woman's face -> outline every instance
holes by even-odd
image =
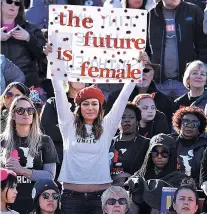
[[[141,7],[143,3],[143,0],[128,0],[128,2],[129,8],[136,9],[142,8]]]
[[[106,205],[105,206],[105,210],[104,208],[105,213],[110,214],[125,214],[127,211],[127,200],[124,198],[122,198],[117,195],[112,195],[107,201]],[[118,201],[117,200],[115,204],[113,204],[114,199],[118,200],[119,198],[120,200],[120,202]],[[112,200],[112,204],[111,202]]]
[[[84,119],[84,122],[87,124],[93,124],[94,120],[98,117],[99,112],[99,108],[100,108],[98,99],[91,98],[91,99],[84,100],[81,104],[81,113]]]
[[[14,203],[14,202],[16,198],[18,193],[16,188],[17,186],[17,184],[14,184],[12,188],[11,186],[10,189],[8,186],[4,188],[4,189],[1,193],[1,200],[5,203]],[[8,193],[7,191],[8,189]]]
[[[156,112],[156,107],[153,99],[149,98],[144,98],[140,100],[139,105],[141,112],[142,121],[148,122],[153,120],[155,118]]]
[[[207,74],[206,70],[202,67],[200,69],[198,68],[194,68],[191,72],[189,78],[189,82],[190,88],[204,88],[205,84],[206,86],[207,78]]]
[[[11,105],[11,104],[15,97],[23,95],[19,90],[14,87],[12,88],[5,94],[4,99],[4,104],[7,110],[8,109],[9,109]]]
[[[15,19],[17,16],[19,11],[19,7],[21,6],[16,6],[14,2],[20,2],[20,0],[14,0],[16,1],[10,0],[3,0],[2,5],[2,14],[4,18],[11,18]],[[13,4],[8,4],[11,3]]]
[[[169,153],[164,147],[160,146],[156,146],[152,151],[151,156],[152,156],[152,160],[155,166],[159,169],[163,169],[167,164],[169,160]]]
[[[41,211],[41,213],[54,213],[57,208],[58,204],[58,199],[60,198],[55,196],[59,195],[55,190],[49,189],[51,190],[47,190],[42,193],[39,197],[39,204]]]
[[[33,116],[36,111],[31,105],[28,101],[24,100],[19,100],[14,111],[13,120],[15,120],[16,126],[17,124],[20,125],[31,125],[33,121]]]
[[[187,114],[183,116],[181,123],[181,127],[180,134],[182,134],[183,135],[185,139],[190,139],[198,136],[199,134],[199,130],[200,122],[197,116],[193,114]]]
[[[173,206],[177,214],[195,214],[198,208],[198,205],[196,203],[196,198],[195,194],[192,190],[188,189],[182,189],[180,190],[179,190],[177,195],[175,203],[174,202]]]
[[[80,90],[84,88],[85,88],[85,83],[75,82],[71,82],[69,83],[70,87],[72,87],[74,89],[79,91]]]
[[[124,134],[132,134],[136,132],[137,130],[137,121],[135,111],[131,109],[127,108],[126,108],[122,117],[121,124],[121,129],[122,129]]]

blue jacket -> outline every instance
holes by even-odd
[[[49,10],[49,4],[45,3],[47,2],[43,0],[31,0],[30,3],[30,7],[26,12],[26,20],[30,21],[29,22],[38,26],[38,28],[42,29],[44,28],[48,28]],[[66,0],[56,0],[56,4],[66,4]]]
[[[0,95],[3,93],[6,87],[6,84],[3,72],[4,71],[5,63],[5,57],[2,55],[0,55],[0,61],[1,73],[1,77],[0,81],[1,87]]]
[[[25,0],[25,3],[30,3],[30,8],[27,9],[26,14],[26,20],[27,20],[31,23],[37,25],[40,29],[47,28],[48,28],[49,10],[49,4],[44,0]],[[103,4],[101,0],[69,0],[56,0],[55,3],[56,4],[66,4],[77,5],[96,6],[102,6]]]

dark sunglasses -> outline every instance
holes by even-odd
[[[181,125],[182,124],[184,126],[186,126],[192,128],[198,128],[200,125],[200,121],[196,120],[182,119]]]
[[[21,3],[22,2],[19,2],[11,0],[6,0],[6,3],[11,5],[12,4],[13,4],[14,2],[15,6],[20,7]]]
[[[154,69],[152,69],[144,68],[143,71],[143,73],[148,73]]]
[[[47,192],[45,192],[41,194],[43,197],[43,198],[48,200],[48,199],[52,198],[54,200],[58,200],[60,198],[60,194],[58,193],[53,193],[51,194]]]
[[[168,151],[162,151],[161,153],[157,151],[152,151],[151,154],[152,158],[157,158],[160,154],[162,158],[168,158],[170,154]]]
[[[11,92],[8,92],[5,94],[5,98],[9,99],[10,98],[15,98],[22,95],[18,94],[15,94]]]
[[[26,112],[25,111],[29,114],[27,115],[32,115],[37,111],[32,107],[25,108],[21,107],[19,107],[15,109],[15,111],[18,115],[22,115]]]
[[[119,204],[120,205],[124,205],[128,203],[126,198],[121,198],[117,199],[113,198],[109,198],[106,202],[107,205],[115,205],[117,201]]]

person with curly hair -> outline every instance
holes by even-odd
[[[173,127],[176,132],[179,136],[175,136],[177,152],[179,164],[180,169],[184,170],[186,175],[190,176],[195,179],[195,180],[198,185],[199,181],[200,163],[202,159],[204,151],[207,145],[207,140],[203,136],[207,123],[207,119],[205,115],[203,110],[199,108],[194,106],[182,108],[176,111],[173,117]]]

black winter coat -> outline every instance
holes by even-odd
[[[179,76],[178,80],[182,81],[183,76],[187,62],[191,62],[195,60],[200,60],[207,64],[207,35],[204,34],[203,29],[203,24],[204,14],[202,10],[197,6],[193,4],[181,1],[175,12],[175,20],[177,41],[178,55],[178,66]],[[165,55],[164,50],[166,34],[166,26],[164,16],[162,10],[163,5],[161,0],[154,9],[149,12],[148,27],[148,33],[147,46],[146,50],[151,59],[152,63],[156,63],[161,65],[161,69],[160,73],[156,73],[154,78],[157,83],[163,82],[165,78],[163,70],[164,56]]]
[[[166,134],[170,134],[170,128],[166,118],[165,114],[157,110],[156,112],[156,116],[155,116],[154,120],[148,123],[147,124],[147,132],[144,136],[148,138],[151,138],[156,135],[162,133]],[[138,130],[139,135],[140,134]]]
[[[1,53],[3,54],[17,66],[22,70],[25,75],[26,80],[25,84],[29,87],[34,85],[36,87],[40,86],[39,85],[38,70],[37,63],[37,59],[42,55],[43,51],[43,45],[44,47],[46,41],[45,40],[43,35],[40,29],[37,28],[33,25],[27,22],[24,22],[26,23],[19,25],[24,29],[30,34],[30,38],[29,42],[25,41],[18,40],[12,37],[10,38],[6,41],[1,41]]]
[[[158,110],[164,113],[166,117],[168,122],[171,123],[172,113],[172,103],[167,96],[166,96],[159,91],[157,89],[154,82],[152,81],[147,91],[147,93],[155,93],[154,102],[155,100],[156,107]],[[105,114],[109,113],[114,103],[119,95],[121,91],[122,90],[118,90],[111,93],[108,98],[106,106]],[[134,98],[139,94],[139,90],[138,87],[135,87],[135,88],[131,94],[129,100],[129,101],[133,101]]]
[[[179,164],[180,165],[180,169],[186,171],[190,170],[190,174],[187,175],[190,176],[191,176],[199,186],[199,178],[201,166],[201,159],[202,161],[202,158],[205,163],[205,159],[203,159],[204,150],[207,148],[207,139],[200,136],[196,139],[194,144],[187,148],[186,149],[186,150],[181,153],[177,152]],[[176,138],[177,144],[177,148],[178,148],[180,137],[177,137],[177,139],[174,135],[174,138]]]

